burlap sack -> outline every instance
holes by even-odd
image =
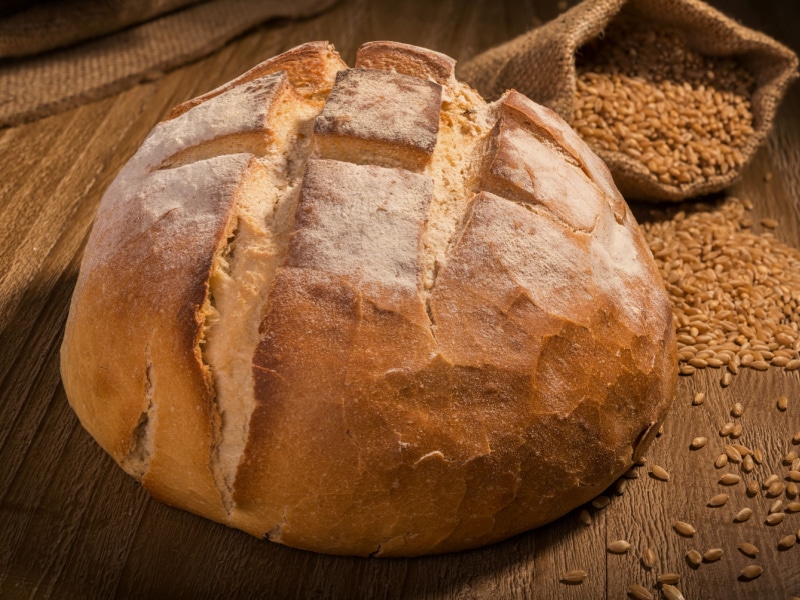
[[[690,47],[698,53],[710,56],[736,56],[755,77],[756,86],[751,98],[754,133],[740,149],[746,165],[769,133],[780,101],[790,81],[797,76],[798,58],[792,51],[764,34],[748,29],[699,0],[585,0],[549,23],[478,55],[460,68],[459,75],[487,97],[496,98],[509,88],[513,88],[559,113],[567,122],[571,122],[576,81],[575,55],[578,50],[599,35],[613,19],[625,15],[678,29],[684,33]],[[596,150],[608,165],[621,192],[630,199],[679,201],[728,188],[741,172],[741,168],[679,186],[660,183],[644,165],[621,153]]]
[[[66,0],[62,2],[49,2],[0,18],[0,127],[19,124],[115,93],[214,51],[236,36],[269,19],[307,17],[330,7],[336,0],[159,0]]]

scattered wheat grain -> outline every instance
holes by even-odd
[[[744,542],[739,545],[739,550],[746,555],[751,557],[755,557],[759,553],[759,549],[755,545],[751,543]]]
[[[754,468],[754,462],[751,455],[746,455],[748,456],[744,456],[741,467],[745,473],[751,473]]]
[[[741,463],[742,457],[738,450],[731,445],[726,445],[724,448],[724,452],[727,456],[729,461],[736,463]]]
[[[685,598],[679,589],[673,586],[674,585],[664,584],[662,588],[662,592],[667,600],[685,600]]]
[[[763,570],[761,566],[757,565],[748,565],[742,569],[741,573],[744,577],[748,579],[752,579],[756,578],[762,574]]]
[[[741,479],[740,476],[732,473],[724,473],[720,478],[719,483],[723,485],[733,485],[739,483]]]
[[[769,497],[775,497],[781,495],[785,491],[786,485],[782,482],[778,481],[770,485],[767,490],[766,495]]]
[[[650,471],[651,475],[657,479],[664,481],[669,481],[670,477],[669,473],[662,467],[658,465],[652,465]]]
[[[679,533],[684,536],[691,537],[696,533],[696,529],[690,524],[682,521],[676,521],[673,526],[675,530]]]
[[[652,600],[653,598],[652,594],[648,590],[642,586],[638,584],[631,584],[629,591],[631,595],[638,600]]]
[[[657,562],[657,556],[655,552],[652,548],[647,548],[641,559],[644,566],[651,570],[656,564]]]
[[[702,562],[702,556],[697,550],[691,549],[686,553],[686,557],[689,562],[694,566],[699,566]]]
[[[563,577],[563,581],[571,583],[580,583],[586,580],[587,576],[588,575],[586,571],[579,569],[575,569],[567,572]]]
[[[795,534],[791,534],[783,537],[779,540],[778,547],[781,549],[788,549],[794,546],[797,540],[796,536]]]
[[[707,562],[713,562],[719,560],[723,555],[723,549],[719,548],[714,548],[706,551],[703,555],[703,559]]]
[[[769,514],[765,520],[765,524],[772,526],[780,524],[783,521],[785,514],[784,512],[780,512],[774,513]]]
[[[627,553],[631,546],[630,543],[625,540],[616,540],[608,545],[608,550],[613,553],[621,554],[623,553]]]
[[[718,494],[709,499],[708,506],[713,507],[718,507],[723,506],[727,502],[729,498],[729,494]]]
[[[779,224],[777,220],[770,218],[763,218],[761,221],[762,226],[763,226],[770,229],[775,229],[777,228]]]

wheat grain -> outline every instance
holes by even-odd
[[[579,569],[575,569],[567,572],[563,577],[563,581],[571,583],[580,583],[586,580],[587,576],[588,575],[586,571]]]
[[[741,463],[742,457],[739,451],[731,445],[726,445],[724,448],[724,452],[730,462],[737,463]]]
[[[650,548],[647,548],[641,559],[644,566],[651,570],[656,564],[657,562],[657,557],[655,551]]]
[[[741,479],[740,476],[732,473],[724,473],[720,478],[719,483],[723,485],[733,485],[739,483]]]
[[[742,509],[735,515],[733,521],[739,523],[744,522],[750,519],[752,515],[752,510],[746,507]]]
[[[699,566],[702,562],[702,556],[697,550],[691,549],[686,553],[686,557],[689,562],[694,566]]]
[[[753,579],[759,577],[763,572],[762,566],[756,565],[748,565],[742,569],[741,573],[745,578],[749,579]]]
[[[608,550],[613,553],[621,554],[623,553],[627,553],[631,546],[630,543],[625,540],[617,540],[608,544]]]
[[[769,514],[765,520],[765,524],[772,526],[780,524],[784,520],[785,513],[781,512],[776,512],[778,513],[773,513]]]
[[[755,557],[759,553],[759,549],[753,544],[744,542],[739,545],[740,551],[745,554],[751,557]]]
[[[769,497],[775,497],[781,495],[785,491],[786,485],[782,482],[778,481],[771,484],[768,488],[766,494]]]
[[[588,526],[592,525],[592,518],[590,513],[586,509],[582,509],[579,514],[579,519],[583,525]]]
[[[652,465],[650,471],[651,475],[657,479],[664,481],[669,481],[670,477],[669,473],[662,467],[658,465]]]
[[[748,456],[744,456],[741,467],[745,473],[751,473],[754,468],[754,462],[751,455],[746,455]]]
[[[662,588],[662,592],[667,600],[685,600],[685,598],[679,589],[673,586],[668,584],[664,584]]]
[[[714,548],[706,551],[703,555],[703,559],[707,562],[713,562],[719,560],[723,555],[723,549],[719,548]]]
[[[696,529],[688,523],[681,521],[676,521],[673,526],[677,532],[684,536],[691,537],[696,533]]]
[[[718,494],[709,499],[708,506],[713,507],[718,507],[722,506],[727,503],[729,498],[728,494]]]
[[[638,584],[631,584],[629,591],[637,600],[652,600],[653,598],[652,594],[648,590],[642,586]]]
[[[743,445],[736,443],[730,445],[737,450],[743,458],[747,456],[752,455],[752,451],[747,447]]]

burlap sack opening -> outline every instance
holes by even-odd
[[[734,57],[755,76],[756,86],[750,100],[754,118],[753,133],[739,149],[745,158],[743,167],[685,184],[677,185],[662,183],[642,164],[619,152],[595,150],[608,165],[621,192],[630,199],[678,201],[718,191],[730,186],[739,176],[771,129],[777,108],[789,83],[797,76],[798,58],[792,51],[769,37],[741,25],[699,0],[586,0],[546,24],[477,56],[462,66],[458,74],[487,97],[495,98],[511,87],[558,113],[571,124],[576,83],[576,54],[584,45],[598,37],[612,20],[623,16],[643,19],[654,25],[664,25],[680,30],[693,50],[706,56]]]

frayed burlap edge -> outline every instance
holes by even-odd
[[[27,58],[7,60],[0,63],[0,127],[12,126],[36,119],[114,94],[140,82],[150,80],[164,72],[213,52],[238,35],[265,21],[276,18],[302,18],[316,14],[333,5],[337,0],[295,0],[289,3],[278,0],[211,0],[110,35],[61,50],[56,50]]]
[[[756,88],[751,98],[755,132],[740,150],[744,158],[743,167],[689,184],[669,185],[659,182],[644,165],[621,153],[598,150],[598,154],[608,164],[618,188],[629,199],[679,201],[719,191],[728,187],[736,180],[771,130],[778,106],[790,82],[797,76],[798,58],[791,50],[765,35],[743,26],[699,0],[586,0],[549,23],[473,58],[459,69],[459,76],[488,98],[497,98],[507,89],[513,88],[556,111],[569,123],[572,119],[572,109],[576,83],[575,57],[580,48],[598,36],[621,11],[682,30],[693,48],[704,54],[722,56],[736,55],[755,76]]]

